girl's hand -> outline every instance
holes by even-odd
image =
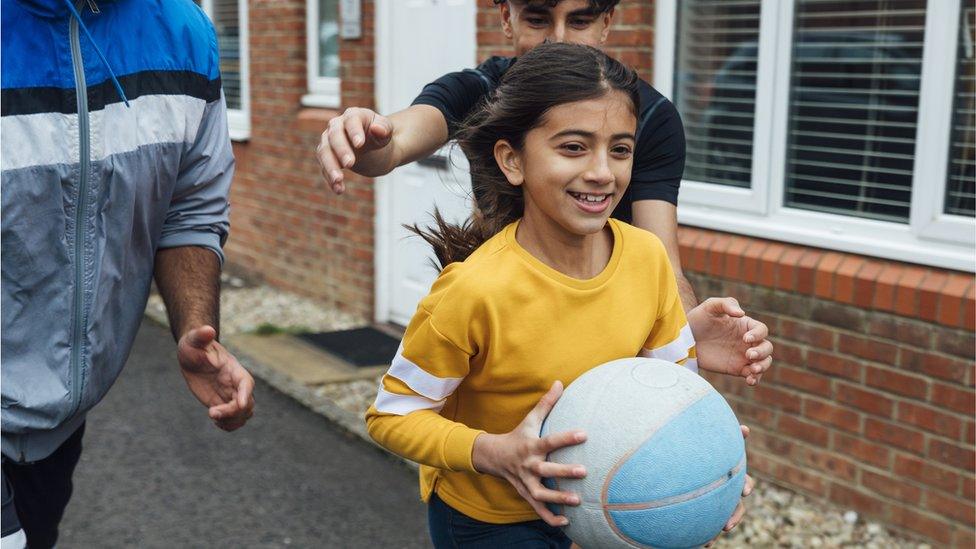
[[[517,491],[533,508],[544,521],[551,526],[565,526],[569,521],[563,516],[557,516],[548,509],[545,504],[578,505],[580,501],[579,496],[574,493],[549,489],[542,484],[541,477],[582,478],[587,474],[583,465],[566,465],[545,461],[548,454],[556,449],[581,443],[587,439],[583,431],[572,431],[553,434],[540,439],[539,434],[543,422],[561,395],[563,388],[561,382],[557,381],[513,431],[502,435],[482,434],[475,439],[472,458],[475,469],[479,472],[503,478],[513,485]]]

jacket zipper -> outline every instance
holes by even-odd
[[[73,417],[79,409],[81,394],[81,372],[83,364],[84,329],[85,321],[84,302],[85,228],[87,224],[88,186],[90,163],[90,147],[89,124],[86,81],[79,37],[79,23],[76,18],[69,16],[69,35],[77,98],[79,133],[80,173],[76,206],[74,259],[75,271],[74,311],[70,367],[72,376],[70,412],[65,419]]]

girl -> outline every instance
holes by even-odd
[[[638,75],[594,48],[567,44],[546,44],[529,51],[507,72],[493,99],[466,123],[458,141],[470,161],[473,186],[485,199],[481,212],[462,226],[449,225],[435,212],[436,230],[415,230],[433,245],[443,270],[409,324],[400,349],[365,417],[371,437],[383,447],[421,464],[421,495],[429,505],[429,526],[435,547],[569,547],[570,542],[558,527],[567,520],[550,512],[545,503],[579,505],[578,495],[549,489],[539,481],[544,477],[583,477],[584,467],[546,462],[546,455],[554,449],[584,442],[584,432],[569,432],[538,438],[540,425],[566,385],[591,368],[614,359],[642,354],[682,363],[695,357],[694,342],[679,299],[675,279],[663,246],[655,235],[608,218],[628,186],[635,143]]]

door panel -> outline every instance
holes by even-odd
[[[376,236],[384,241],[377,249],[379,266],[377,292],[387,292],[378,299],[377,318],[405,325],[413,315],[420,299],[426,295],[438,272],[431,264],[433,255],[428,244],[403,228],[404,224],[430,224],[435,206],[446,219],[459,221],[468,217],[472,205],[467,163],[455,145],[449,144],[429,158],[401,167],[382,179],[385,192],[378,193],[378,200],[386,200],[387,204],[378,204],[377,215],[386,216],[378,225],[384,233]],[[475,0],[380,0],[382,15],[389,18],[382,28],[386,35],[380,79],[383,89],[378,90],[382,112],[391,113],[407,107],[425,85],[446,73],[474,67],[476,44]]]

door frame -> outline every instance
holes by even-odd
[[[391,265],[393,202],[393,194],[390,188],[393,178],[386,176],[375,177],[374,193],[374,322],[386,322],[390,321]],[[389,33],[392,14],[390,0],[375,0],[374,8],[375,18],[374,47],[374,93],[377,113],[388,113],[388,107],[392,102],[391,91],[387,85],[389,77],[391,37]]]

